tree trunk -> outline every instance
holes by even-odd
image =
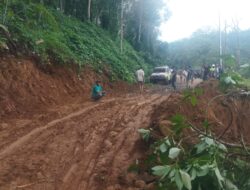
[[[63,4],[63,0],[59,0],[59,5],[61,12],[64,12]]]
[[[123,45],[124,31],[124,11],[123,0],[121,0],[121,12],[120,25],[121,23],[120,28],[120,50],[122,54],[123,51]]]
[[[224,50],[223,54],[226,55],[227,53],[227,26],[228,28],[227,23],[225,20],[224,34]]]
[[[143,8],[143,4],[142,0],[140,0],[139,5],[140,3],[139,7],[140,5],[139,12],[139,20],[138,35],[138,44],[140,44],[141,40],[141,36],[142,26],[142,22]]]
[[[103,9],[100,9],[98,13],[96,15],[95,21],[96,25],[99,25],[100,16],[101,16]]]
[[[88,0],[88,21],[92,20],[91,19],[91,1],[93,0]]]
[[[236,53],[237,57],[237,66],[239,69],[240,65],[240,35],[239,37],[240,33],[239,35],[240,31],[238,28],[237,35],[237,49]]]
[[[239,22],[238,18],[236,18],[233,20],[234,30],[236,34],[236,38],[237,42],[236,47],[236,59],[237,67],[241,66],[240,65],[240,33]]]

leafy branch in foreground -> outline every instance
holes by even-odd
[[[151,153],[148,157],[150,160],[149,168],[151,168],[151,174],[157,176],[157,190],[164,190],[168,189],[175,190],[233,190],[246,190],[250,188],[250,178],[242,175],[242,170],[244,169],[245,172],[250,173],[250,167],[245,160],[238,156],[236,161],[232,163],[231,156],[243,150],[227,147],[222,143],[218,141],[211,135],[206,135],[196,134],[195,143],[185,144],[183,132],[185,128],[192,128],[193,126],[189,124],[183,117],[185,116],[177,115],[172,118],[172,127],[173,133],[169,136],[155,141],[151,146]],[[147,140],[148,134],[150,134],[150,130],[145,130],[144,137],[143,138]],[[204,127],[209,127],[205,121]],[[237,176],[242,176],[240,180]]]

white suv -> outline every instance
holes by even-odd
[[[171,69],[167,66],[162,66],[160,67],[155,67],[153,72],[150,77],[150,82],[152,83],[163,82],[165,84],[169,84],[170,80],[171,80],[172,70],[173,69]]]

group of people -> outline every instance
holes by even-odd
[[[172,72],[171,80],[171,84],[174,90],[176,90],[177,75],[179,75],[180,79],[180,80],[182,83],[186,83],[186,87],[191,87],[188,85],[193,84],[193,83],[195,76],[196,76],[194,70],[189,67],[188,69],[182,70],[173,69]],[[203,67],[202,76],[203,80],[207,80],[209,78],[219,78],[223,71],[219,64],[215,65],[216,64],[212,64],[211,66],[204,65]],[[97,100],[101,99],[106,94],[101,85],[101,81],[97,80],[95,83],[95,84],[92,89],[92,99],[96,101]],[[139,88],[140,93],[142,94],[143,92],[143,88],[145,80],[145,74],[142,68],[140,68],[140,69],[135,72],[137,73],[135,73]]]
[[[208,80],[210,78],[215,78],[219,79],[222,73],[223,73],[223,69],[221,65],[219,64],[213,64],[210,66],[208,65],[204,65],[203,68],[203,80]]]
[[[176,90],[177,75],[179,75],[180,82],[185,84],[187,86],[185,87],[190,87],[190,84],[193,84],[194,78],[194,71],[190,68],[189,68],[185,70],[179,70],[173,69],[172,74],[171,80],[171,84],[174,90]]]

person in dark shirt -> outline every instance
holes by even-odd
[[[208,80],[209,73],[210,69],[209,66],[205,65],[203,67],[204,72],[203,70],[203,78],[204,82],[206,80]]]
[[[176,89],[176,85],[177,73],[176,69],[173,69],[172,73],[171,84],[174,89],[175,91]]]

